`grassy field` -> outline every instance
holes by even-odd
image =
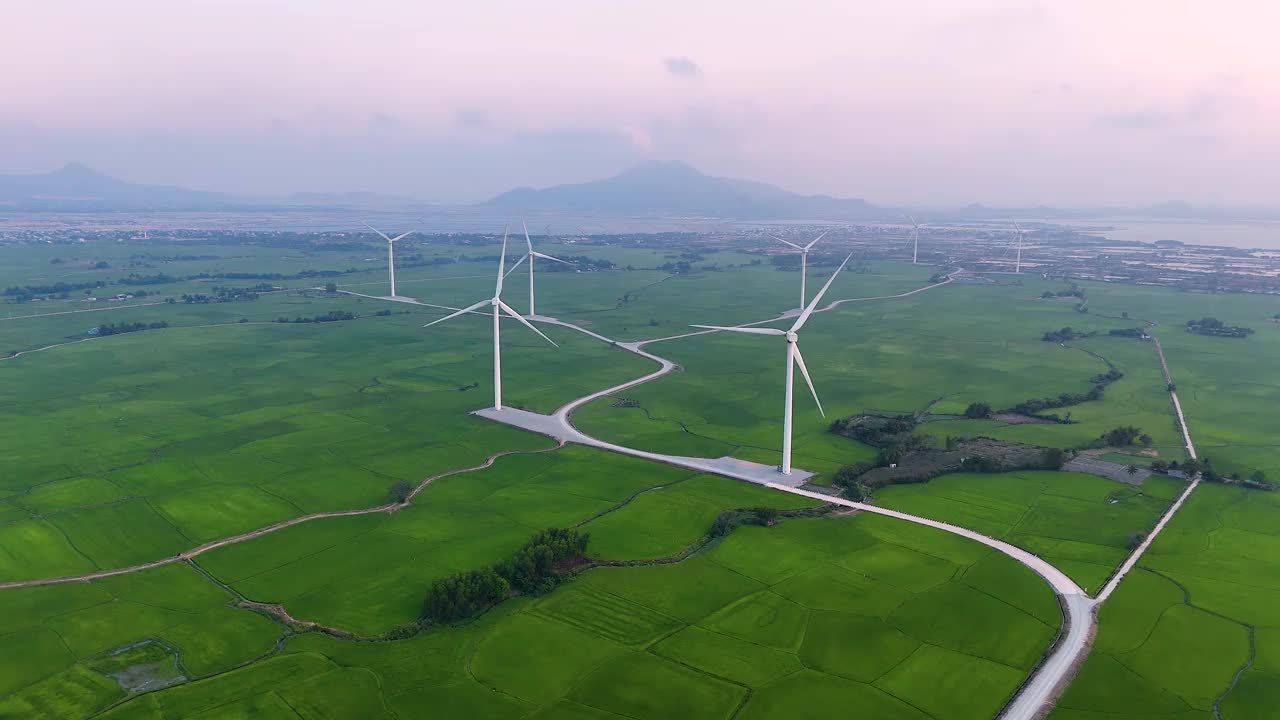
[[[6,361],[0,372],[22,380],[0,388],[1,483],[7,496],[0,500],[0,548],[37,546],[39,554],[0,552],[0,579],[13,580],[119,567],[163,557],[195,545],[307,513],[374,506],[387,501],[390,485],[480,463],[493,452],[548,447],[549,441],[468,416],[467,411],[490,405],[486,324],[468,319],[430,334],[419,327],[438,313],[419,309],[408,314],[318,325],[233,325],[215,328],[174,328],[115,336]],[[652,364],[569,331],[551,329],[561,350],[511,331],[505,344],[508,402],[547,412],[575,395],[643,372]],[[536,372],[550,353],[576,369],[573,374],[547,375]],[[315,307],[354,305],[350,300],[315,300]]]
[[[1135,324],[1075,313],[1068,304],[1038,298],[1042,289],[1059,285],[1029,278],[1023,284],[994,287],[949,286],[905,298],[854,303],[814,317],[803,332],[802,348],[827,414],[825,419],[803,393],[797,399],[795,418],[795,464],[806,469],[829,472],[843,464],[870,458],[872,449],[827,433],[828,419],[869,411],[959,413],[971,402],[987,402],[999,409],[1029,399],[1088,390],[1090,378],[1109,369],[1099,354],[1127,374],[1101,400],[1066,408],[1078,422],[1067,425],[1006,425],[969,421],[947,421],[925,424],[925,433],[936,436],[985,434],[999,438],[1062,447],[1079,447],[1116,425],[1136,424],[1153,437],[1157,451],[1175,460],[1183,457],[1155,351],[1149,342],[1099,337],[1069,348],[1040,340],[1043,332],[1070,324],[1079,329],[1103,330]],[[649,348],[679,362],[684,371],[625,392],[639,407],[615,407],[613,398],[598,399],[574,416],[582,429],[615,441],[665,452],[716,456],[730,454],[752,460],[777,462],[782,400],[783,344],[764,338],[721,333],[655,344]],[[832,297],[854,294],[857,275],[833,285]],[[733,322],[712,316],[705,323]]]
[[[1095,647],[1079,677],[1062,700],[1052,718],[1070,720],[1128,713],[1145,717],[1208,718],[1216,705],[1223,718],[1263,718],[1275,713],[1274,689],[1280,682],[1280,548],[1280,532],[1275,521],[1280,502],[1275,494],[1202,484],[1134,572],[1128,575],[1099,614],[1100,628]]]
[[[695,543],[724,509],[753,506],[805,507],[795,496],[579,447],[567,447],[466,414],[491,403],[488,321],[475,317],[423,331],[440,309],[297,291],[327,280],[297,277],[252,302],[139,305],[95,313],[44,314],[116,306],[70,299],[2,307],[0,355],[76,341],[101,322],[166,322],[171,327],[90,340],[0,360],[0,580],[82,573],[163,558],[203,542],[306,514],[384,504],[391,485],[472,466],[506,451],[490,468],[435,480],[402,511],[313,521],[163,568],[91,582],[0,592],[0,717],[206,718],[660,718],[991,717],[1042,654],[1062,619],[1050,590],[1029,570],[973,542],[883,517],[788,518],[772,528],[746,526],[679,563],[657,562]],[[1098,332],[1156,321],[1198,445],[1225,472],[1280,474],[1279,376],[1269,371],[1280,341],[1273,298],[1195,295],[1117,285],[1088,285],[1091,313],[1039,295],[1063,284],[1027,276],[1018,284],[956,284],[903,298],[851,302],[805,326],[802,347],[829,416],[822,418],[802,393],[796,403],[796,466],[825,473],[875,452],[827,431],[828,419],[864,411],[956,413],[975,400],[998,406],[1085,389],[1110,363],[1125,373],[1102,400],[1074,406],[1069,426],[938,420],[920,431],[935,436],[980,434],[1047,445],[1077,447],[1113,426],[1133,423],[1152,435],[1159,458],[1183,458],[1152,343],[1098,336],[1062,347],[1039,337],[1062,326]],[[1206,717],[1218,697],[1223,717],[1260,717],[1275,704],[1280,655],[1273,496],[1207,486],[1104,608],[1097,651],[1057,714],[1067,720],[1134,715]],[[782,343],[723,334],[652,344],[682,371],[627,392],[639,409],[598,401],[574,416],[580,428],[615,441],[674,453],[778,462]],[[1043,555],[1088,587],[1097,586],[1177,488],[1158,478],[1137,489],[1076,474],[1024,473],[951,477],[881,492],[880,502],[995,534]],[[623,341],[680,334],[691,324],[759,321],[796,305],[798,278],[737,252],[709,253],[697,272],[676,276],[659,268],[674,252],[577,244],[546,244],[544,252],[607,258],[630,271],[540,274],[538,309]],[[312,249],[194,243],[92,244],[0,249],[0,280],[5,286],[169,273],[338,271],[340,288],[376,296],[388,292],[380,245]],[[496,562],[545,526],[578,526],[592,535],[591,558],[654,565],[594,568],[547,596],[511,600],[469,624],[389,643],[293,633],[266,616],[235,607],[236,596],[282,604],[296,617],[371,636],[414,619],[432,579]],[[512,323],[503,335],[507,403],[547,413],[569,399],[650,371],[653,364],[567,329],[549,329],[558,351]],[[402,252],[459,263],[401,267],[399,292],[442,305],[465,305],[491,293],[495,244],[412,244]],[[858,262],[832,286],[830,299],[894,295],[924,286],[933,268]],[[133,696],[108,674],[141,657],[188,679],[175,687]],[[1188,335],[1180,324],[1204,314],[1259,330],[1244,341]],[[213,282],[185,279],[144,287],[165,296],[209,292]],[[354,312],[358,320],[319,324],[274,323],[276,319]],[[524,276],[512,275],[507,301],[524,308]]]
[[[1098,590],[1125,556],[1135,535],[1145,535],[1183,486],[1182,482],[1156,475],[1137,487],[1082,473],[1034,471],[999,474],[956,473],[936,478],[925,484],[887,486],[877,492],[877,504],[973,529],[1020,546],[1052,562],[1089,592]]]
[[[82,717],[126,699],[102,717],[159,720],[184,717],[343,718],[445,716],[476,718],[721,718],[846,717],[850,710],[874,716],[956,718],[992,715],[1055,635],[1060,618],[1052,592],[1028,570],[1000,554],[941,532],[873,516],[787,519],[772,527],[742,527],[712,547],[678,563],[593,569],[544,597],[514,599],[462,627],[431,630],[406,641],[354,642],[315,633],[291,636],[279,651],[242,669],[221,672],[237,651],[250,653],[273,636],[233,624],[235,615],[262,620],[250,612],[225,608],[226,594],[184,566],[164,570],[168,577],[134,577],[189,601],[142,625],[122,617],[120,627],[157,636],[181,650],[183,667],[199,680],[129,699],[84,658],[102,657],[103,642],[88,642],[75,658],[44,630],[93,625],[97,619],[66,621],[112,601],[104,582],[0,596],[13,614],[40,604],[45,622],[3,629],[6,637],[46,656],[44,667],[29,666],[0,708],[0,713]],[[200,638],[182,632],[189,614],[203,619],[210,634]],[[965,623],[949,622],[956,603],[965,608]],[[112,588],[122,598],[144,589]],[[763,548],[771,562],[754,563]]]

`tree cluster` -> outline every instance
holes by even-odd
[[[1147,334],[1145,330],[1141,328],[1125,328],[1123,329],[1115,329],[1109,330],[1108,335],[1116,337],[1124,337],[1141,338],[1146,337]]]
[[[359,317],[353,313],[345,311],[334,310],[322,315],[317,315],[310,318],[306,318],[299,316],[292,320],[282,316],[277,318],[276,322],[281,323],[320,323],[353,320]]]
[[[1079,332],[1068,326],[1055,331],[1051,331],[1045,332],[1042,336],[1042,341],[1060,343],[1089,337],[1097,334],[1093,332]]]
[[[1066,420],[1054,414],[1041,414],[1046,410],[1071,406],[1085,402],[1101,399],[1108,385],[1124,377],[1124,373],[1112,367],[1108,372],[1093,376],[1090,381],[1093,385],[1089,391],[1084,393],[1063,393],[1056,397],[1033,399],[1022,402],[1002,412],[1014,413],[1050,419],[1059,422],[1069,422],[1069,416]]]
[[[1126,426],[1119,426],[1107,431],[1100,436],[1099,440],[1104,446],[1113,447],[1123,447],[1131,445],[1143,435],[1141,429],[1135,426],[1128,425]]]
[[[162,321],[157,322],[147,323],[138,322],[102,325],[89,332],[89,334],[101,337],[141,331],[152,329],[160,329],[169,327],[168,322]]]
[[[977,402],[969,404],[964,413],[964,416],[969,419],[983,419],[990,418],[993,413],[993,410],[990,404],[982,402]]]
[[[1231,326],[1216,318],[1207,316],[1199,320],[1188,320],[1185,326],[1189,332],[1209,336],[1244,338],[1254,333],[1254,329],[1243,327]]]
[[[440,623],[456,622],[481,612],[506,598],[510,593],[541,594],[553,589],[561,580],[560,566],[567,561],[584,555],[589,539],[588,534],[572,529],[551,528],[537,533],[510,558],[484,569],[458,573],[433,582],[426,595],[422,616],[424,620]]]
[[[761,506],[727,511],[721,513],[713,524],[708,533],[712,537],[722,537],[728,534],[735,528],[741,525],[750,525],[771,526],[776,520],[780,511],[774,508]]]

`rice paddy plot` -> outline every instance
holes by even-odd
[[[1094,651],[1052,717],[1070,720],[1096,712],[1146,712],[1155,717],[1181,717],[1196,711],[1207,714],[1218,701],[1224,717],[1264,717],[1273,707],[1266,683],[1275,677],[1275,658],[1280,651],[1280,584],[1275,579],[1280,556],[1274,535],[1245,530],[1263,512],[1280,511],[1275,494],[1202,483],[1150,549],[1139,568],[1125,578],[1099,614],[1099,632]],[[1231,686],[1236,673],[1241,673],[1239,684]]]
[[[925,483],[889,486],[876,492],[879,505],[970,528],[1008,541],[1041,556],[1067,572],[1077,583],[1089,590],[1097,590],[1126,555],[1134,537],[1146,534],[1163,512],[1180,482],[1154,475],[1137,487],[1082,473],[1038,471],[1023,471],[999,474],[956,473],[935,478]]]

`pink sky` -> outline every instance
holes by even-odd
[[[710,173],[766,180],[795,190],[861,197],[881,203],[1119,204],[1177,199],[1205,202],[1280,204],[1280,3],[1259,0],[990,2],[985,0],[920,0],[910,3],[833,1],[501,0],[446,4],[435,0],[44,0],[6,9],[0,80],[0,173],[43,171],[75,159],[126,178],[245,193],[358,190],[397,191],[444,201],[476,200],[516,185],[582,181],[652,158],[685,160]]]

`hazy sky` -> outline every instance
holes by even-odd
[[[1130,203],[1167,200],[1280,204],[1280,4],[1274,0],[1002,0],[916,0],[909,2],[825,0],[45,0],[10,3],[0,60],[0,173],[44,171],[75,159],[130,180],[245,193],[361,190],[396,191],[446,202],[480,199],[513,186],[591,180],[647,159],[683,159],[710,173],[770,181],[798,191],[861,197],[880,203]]]

